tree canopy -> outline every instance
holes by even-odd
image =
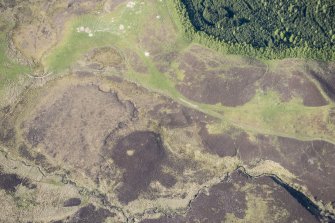
[[[254,51],[257,53],[267,51],[270,58],[275,57],[297,56],[317,58],[318,59],[330,59],[334,57],[335,41],[335,2],[332,0],[295,0],[291,1],[285,0],[183,0],[179,7],[179,11],[187,17],[190,24],[185,24],[186,31],[190,32],[192,28],[198,35],[199,40],[199,35],[208,39],[203,41],[218,41],[226,44],[226,48],[233,47],[235,51],[239,49],[242,53],[251,54],[246,51]]]

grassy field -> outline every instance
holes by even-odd
[[[111,43],[116,43],[119,39],[118,35],[114,34],[112,31],[100,32],[95,32],[92,37],[89,37],[89,34],[84,32],[76,32],[77,28],[84,27],[88,27],[95,31],[104,29],[104,27],[109,27],[112,29],[117,29],[106,21],[111,21],[113,17],[109,16],[98,17],[93,15],[86,15],[79,18],[77,18],[67,24],[68,29],[64,37],[62,42],[55,48],[43,62],[47,66],[50,71],[56,72],[60,72],[67,68],[68,68],[86,52],[91,49],[104,46],[111,45]]]
[[[323,139],[334,142],[335,127],[327,122],[328,113],[333,104],[316,108],[303,106],[301,100],[295,99],[285,103],[281,102],[275,93],[259,93],[249,102],[243,106],[233,107],[225,107],[221,105],[210,105],[193,102],[184,97],[175,87],[175,83],[170,74],[160,72],[152,55],[145,55],[147,48],[154,47],[150,50],[158,51],[162,54],[172,50],[179,53],[192,44],[187,42],[180,32],[180,24],[176,18],[176,13],[173,8],[160,1],[148,1],[143,4],[139,1],[134,1],[135,5],[129,8],[126,4],[120,5],[113,13],[98,13],[81,16],[68,22],[66,34],[61,42],[44,58],[43,62],[49,71],[60,72],[65,71],[86,52],[94,48],[104,46],[112,46],[117,48],[121,51],[130,50],[136,53],[147,68],[147,74],[139,74],[128,65],[128,71],[124,74],[126,79],[136,82],[150,90],[162,93],[185,105],[196,109],[236,126],[258,133],[287,136],[305,140],[310,139]],[[171,66],[179,78],[183,78],[182,72],[177,68],[178,61],[174,61]],[[91,38],[88,33],[76,31],[81,27],[90,27],[92,34]],[[169,35],[163,39],[158,32],[162,32],[162,26]]]
[[[160,73],[154,64],[151,57],[145,56],[145,49],[138,41],[138,34],[143,32],[142,28],[148,26],[153,27],[162,25],[162,20],[166,20],[170,23],[169,13],[166,9],[165,4],[161,2],[147,2],[143,5],[138,1],[133,1],[137,4],[132,8],[123,5],[111,14],[95,14],[85,15],[75,19],[67,24],[67,29],[66,34],[61,42],[44,58],[43,62],[49,71],[58,72],[62,72],[69,68],[75,61],[81,58],[83,54],[94,48],[105,46],[111,46],[119,48],[121,52],[125,49],[130,49],[136,53],[149,70],[147,75],[141,75],[132,70],[126,74],[127,78],[134,80],[152,89],[171,94],[176,97],[182,97],[176,90],[173,84],[167,75]],[[175,43],[182,48],[184,45],[183,38],[179,36],[180,39],[174,40],[173,44],[165,44],[165,51],[175,46]],[[86,32],[77,32],[78,27],[88,27],[93,31],[91,38]],[[156,17],[156,20],[149,20],[148,17]],[[171,32],[176,32],[176,30],[171,30]]]
[[[262,131],[262,133],[266,134],[290,137],[294,137],[305,140],[311,139],[322,139],[334,142],[334,137],[335,129],[333,125],[327,125],[327,119],[330,108],[335,106],[331,105],[319,107],[305,107],[299,99],[294,99],[286,103],[281,102],[277,94],[272,92],[266,94],[258,93],[251,101],[244,105],[236,108],[224,108],[224,113],[226,118],[242,128],[251,130],[258,129]]]

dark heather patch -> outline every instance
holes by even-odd
[[[249,163],[255,161],[255,160],[264,159],[264,157],[279,157],[279,159],[283,159],[282,158],[281,154],[277,151],[272,138],[264,135],[257,135],[256,138],[256,142],[251,142],[246,138],[248,137],[243,137],[244,140],[240,141],[241,144],[239,145],[238,150],[238,154],[239,156],[244,162]],[[243,135],[246,133],[242,133]]]
[[[132,102],[128,100],[124,102],[124,107],[125,105],[126,110],[131,116],[132,120],[134,120],[138,118],[138,111],[133,102]]]
[[[16,191],[15,187],[21,184],[29,189],[34,189],[38,186],[35,184],[31,183],[31,181],[30,180],[26,178],[22,178],[15,174],[6,173],[2,172],[2,170],[0,167],[0,189],[3,189],[8,192],[14,192]]]
[[[30,152],[29,153],[28,147],[24,144],[23,144],[19,146],[19,152],[20,156],[26,158],[28,160],[33,161],[34,159],[34,158]]]
[[[16,0],[3,0],[4,6],[6,8],[12,8],[16,6]]]
[[[67,207],[78,206],[81,204],[81,199],[79,198],[71,198],[67,200],[66,200],[63,205],[63,207]]]
[[[166,124],[170,126],[171,127],[182,127],[187,125],[188,124],[188,120],[187,119],[183,113],[184,112],[181,112],[177,113],[168,114],[165,119],[163,119],[164,124]]]
[[[170,128],[177,128],[184,127],[188,126],[191,122],[190,118],[187,112],[187,110],[183,109],[181,109],[175,112],[171,113],[160,114],[162,115],[159,117],[161,125],[166,126]]]
[[[7,120],[2,120],[4,121],[0,121],[0,141],[4,143],[4,144],[8,144],[12,141],[15,140],[15,136],[16,134],[14,129],[9,123]]]
[[[273,90],[277,91],[279,94],[281,101],[286,102],[287,102],[292,99],[292,90],[288,89],[287,78],[285,75],[280,75],[282,74],[272,72],[268,72],[262,79],[260,85],[261,90],[265,92]]]
[[[105,67],[101,64],[97,63],[91,63],[86,66],[89,68],[95,70],[103,70],[104,68]],[[94,76],[93,72],[92,75],[93,76]]]
[[[209,62],[208,60],[207,65],[212,68],[216,68],[219,67],[220,64],[216,61],[212,60],[210,61]]]
[[[87,77],[91,77],[95,75],[91,72],[87,71],[76,71],[76,75],[79,77],[83,78]]]
[[[29,130],[26,137],[31,145],[35,146],[42,142],[45,137],[45,130],[41,128],[29,128]]]
[[[280,219],[274,219],[274,221],[279,223],[284,222],[309,222],[311,223],[316,222],[320,222],[304,207],[284,188],[279,185],[270,177],[260,177],[258,178],[254,178],[251,182],[256,186],[250,191],[257,196],[265,200],[269,200],[269,208],[270,206],[269,213],[274,217],[278,212],[278,208],[286,209],[290,215],[283,217]]]
[[[20,156],[30,161],[32,161],[37,165],[41,166],[49,173],[53,172],[53,171],[57,170],[57,167],[52,166],[48,161],[45,155],[44,155],[40,153],[32,153],[25,144],[21,144],[18,149]]]
[[[31,189],[36,189],[37,187],[37,185],[32,183],[31,182],[31,181],[25,178],[24,177],[22,184],[23,186],[28,187],[26,188],[33,190]]]
[[[173,216],[163,216],[157,219],[145,219],[140,222],[143,223],[171,223],[188,222],[192,223],[198,222],[205,223],[224,222],[225,218],[228,213],[233,213],[236,217],[243,220],[248,209],[246,197],[249,195],[255,196],[262,200],[266,201],[268,208],[267,219],[256,219],[260,222],[272,222],[276,223],[289,222],[317,222],[316,218],[312,215],[294,198],[283,188],[277,184],[269,177],[250,178],[239,171],[235,171],[223,181],[209,188],[208,192],[200,192],[198,196],[190,203],[190,208],[184,216],[179,215]],[[278,215],[278,211],[287,211],[289,215]],[[258,211],[256,209],[250,211]]]
[[[199,132],[199,136],[201,137],[203,145],[207,150],[209,152],[217,155],[221,157],[227,156],[231,156],[240,155],[240,151],[248,151],[247,155],[253,156],[257,155],[257,146],[249,140],[247,133],[238,131],[233,129],[224,134],[209,134],[205,125],[202,126]]]
[[[102,223],[104,222],[106,218],[115,216],[115,213],[113,213],[106,209],[100,208],[98,208],[91,204],[88,205],[79,209],[75,214],[69,221],[69,223]]]
[[[238,154],[242,161],[247,164],[259,160],[271,160],[278,163],[285,168],[298,177],[298,184],[306,186],[308,189],[317,200],[322,200],[326,203],[334,201],[335,197],[334,193],[335,189],[335,166],[334,162],[335,156],[335,145],[321,140],[309,141],[302,141],[295,139],[262,135],[258,135],[255,142],[248,143],[243,146],[243,143],[238,146]],[[237,145],[242,140],[236,140]]]
[[[329,111],[329,119],[328,119],[330,123],[334,124],[335,126],[335,108],[331,108]]]
[[[191,207],[190,213],[188,215],[188,220],[191,222],[221,222],[225,217],[227,213],[233,213],[236,217],[241,219],[245,216],[246,204],[246,194],[243,192],[238,190],[234,185],[235,183],[241,186],[245,185],[245,178],[238,176],[234,176],[231,182],[225,182],[215,185],[209,189],[208,194],[202,193],[192,202]]]
[[[150,114],[151,118],[156,120],[160,123],[159,124],[170,129],[186,127],[190,125],[195,122],[206,121],[210,121],[214,119],[211,117],[206,116],[205,114],[200,112],[183,106],[169,99],[166,99],[168,103],[160,104],[159,104],[153,107],[148,113]]]
[[[177,215],[178,216],[164,217],[166,216],[156,219],[145,219],[140,223],[166,223],[189,222],[198,222],[207,223],[222,222],[224,219],[227,213],[234,213],[237,218],[242,218],[245,216],[246,204],[246,194],[243,192],[238,190],[234,185],[234,183],[240,184],[240,186],[244,186],[245,182],[243,182],[244,178],[239,179],[238,177],[234,177],[234,179],[229,182],[225,181],[216,185],[212,186],[207,193],[201,192],[190,204],[190,208],[185,216]]]
[[[44,106],[37,102],[36,106],[40,107],[32,117],[26,117],[26,124],[23,129],[27,146],[33,148],[37,145],[44,150],[41,152],[47,156],[40,155],[36,157],[36,162],[51,171],[54,169],[54,159],[68,164],[76,168],[83,169],[90,177],[94,177],[99,168],[91,168],[95,165],[99,165],[100,156],[91,147],[101,147],[109,132],[118,127],[118,122],[126,122],[131,118],[136,118],[138,112],[131,101],[124,102],[119,98],[116,92],[104,92],[99,90],[98,86],[92,85],[77,85],[69,85],[58,95],[54,95],[53,99],[49,104]]]
[[[169,53],[164,53],[154,56],[154,59],[156,66],[161,73],[165,73],[169,71],[171,68],[171,63],[178,57],[178,53],[176,52],[167,52]]]
[[[39,165],[41,166],[49,173],[56,171],[58,168],[53,166],[53,165],[49,163],[45,155],[39,153],[35,156],[34,161],[36,165]]]
[[[189,86],[184,84],[177,86],[181,93],[190,99],[199,102],[209,104],[214,104],[221,103],[226,106],[232,106],[232,107],[245,104],[247,102],[255,95],[255,87],[252,85],[247,86],[244,80],[238,79],[237,77],[232,80],[226,80],[220,77],[215,77],[211,78],[206,78],[199,84],[196,83]]]
[[[17,186],[22,183],[22,179],[18,176],[16,174],[12,174],[4,173],[0,172],[0,189],[4,189],[7,192],[15,192],[16,190],[16,186]]]
[[[205,71],[206,69],[206,64],[195,56],[194,54],[190,53],[185,53],[182,57],[180,63],[180,67],[178,67],[186,72],[186,74],[190,74],[193,72]]]
[[[162,174],[161,169],[162,162],[167,158],[167,156],[163,147],[161,139],[159,135],[155,133],[147,131],[141,132],[134,132],[119,140],[113,149],[111,155],[116,165],[125,170],[123,177],[123,183],[118,192],[118,199],[123,203],[127,203],[136,199],[142,191],[146,191],[153,180],[161,181]],[[171,179],[166,180],[163,176],[163,183],[170,186],[176,182]],[[129,155],[130,150],[132,154]]]
[[[320,219],[320,221],[323,217],[321,213],[322,212],[320,208],[307,197],[301,192],[295,189],[284,183],[275,177],[271,177],[272,180],[288,192],[292,197],[296,199],[297,202],[303,206],[306,210],[310,212],[310,214],[314,215],[315,219],[314,220]],[[289,220],[293,221],[296,219],[291,219]],[[301,215],[301,211],[299,211],[300,213]],[[331,217],[328,218],[331,219]],[[293,210],[295,209],[290,209]]]
[[[280,145],[280,149],[286,158],[286,162],[282,161],[284,167],[285,167],[298,176],[312,193],[317,199],[320,199],[327,203],[335,200],[335,166],[334,162],[335,156],[334,152],[335,150],[335,145],[321,140],[309,141],[306,142],[282,137],[279,137],[278,140]]]
[[[232,156],[236,155],[236,145],[235,141],[230,135],[226,134],[217,134],[213,135],[208,133],[206,126],[203,125],[200,131],[199,130],[199,134],[202,140],[202,143],[207,150],[211,153],[215,154],[221,157],[228,156]]]
[[[3,113],[8,114],[6,113],[10,113],[9,112],[11,108],[11,107],[12,106],[8,105],[6,106],[1,109]]]
[[[323,89],[332,100],[335,101],[335,68],[334,63],[332,64],[320,63],[320,68],[321,66],[323,70],[322,72],[316,71],[315,71],[311,68],[307,68],[307,70],[311,76],[315,78],[320,84]]]
[[[157,55],[154,57],[154,61],[162,62],[166,62],[171,63],[175,60],[177,59],[178,55],[178,53],[176,52],[167,52],[169,53],[165,53]]]
[[[312,73],[317,80],[318,80],[322,87],[328,95],[334,102],[335,98],[335,84],[331,84],[333,83],[332,82],[334,83],[335,81],[335,76],[329,83],[324,76],[323,78],[320,74],[320,76],[315,73]]]
[[[178,223],[185,222],[185,219],[181,216],[165,217],[166,216],[162,217],[161,217],[157,219],[145,219],[140,222],[141,223]]]
[[[262,78],[267,68],[262,64],[251,60],[250,63],[241,64],[237,64],[233,67],[230,63],[231,68],[219,69],[207,69],[207,61],[210,61],[210,58],[204,58],[200,59],[192,53],[186,52],[180,59],[180,64],[179,68],[184,71],[185,76],[184,79],[177,84],[177,88],[183,95],[192,100],[203,103],[210,104],[214,104],[221,103],[226,106],[233,106],[231,107],[242,105],[251,100],[254,95],[255,95],[258,81]]]
[[[288,85],[288,89],[286,90],[294,91],[298,96],[302,97],[303,101],[304,106],[323,106],[328,104],[328,103],[322,95],[316,85],[306,78],[302,73],[298,72],[293,72],[293,77],[289,79]]]
[[[122,83],[123,81],[124,80],[120,77],[114,75],[112,76],[107,76],[106,79],[109,80],[110,80],[117,83]]]
[[[39,154],[36,155],[35,160],[36,164],[39,165],[44,166],[48,164],[45,155],[39,153]]]
[[[262,79],[261,83],[261,87],[263,91],[269,91],[274,90],[278,92],[282,101],[287,102],[291,100],[295,96],[301,97],[305,106],[315,107],[318,106],[323,106],[328,104],[328,102],[323,96],[317,87],[313,82],[309,80],[306,74],[296,71],[292,72],[290,77],[281,73],[270,72]]]
[[[53,110],[47,112],[46,110],[42,110],[38,115],[34,117],[33,122],[33,124],[29,124],[28,130],[26,130],[25,136],[28,141],[31,145],[35,146],[41,143],[45,140],[46,134],[51,125],[51,124],[56,121],[52,118],[60,113],[64,112],[63,110],[58,108],[59,107],[54,107]]]
[[[170,174],[162,173],[159,179],[161,184],[165,187],[168,188],[169,188],[175,185],[176,183],[176,181],[175,177]]]

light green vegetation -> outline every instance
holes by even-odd
[[[153,89],[170,92],[175,96],[181,97],[174,88],[173,84],[166,75],[160,73],[151,60],[153,58],[145,57],[145,50],[138,42],[138,34],[142,32],[143,27],[154,26],[159,26],[163,25],[161,20],[169,18],[169,14],[165,7],[164,3],[158,3],[146,2],[142,5],[139,1],[135,1],[136,5],[132,8],[121,5],[117,10],[112,13],[106,14],[95,14],[85,15],[75,19],[67,24],[67,31],[65,36],[55,49],[51,51],[43,61],[48,70],[55,72],[62,72],[68,68],[85,53],[94,48],[111,45],[123,49],[129,49],[137,54],[149,69],[148,75],[141,76],[134,71],[128,73],[127,77],[143,84],[153,87]],[[82,32],[76,32],[79,27],[91,28],[93,36],[89,37],[88,33]],[[169,50],[176,44],[183,47],[182,39],[178,43],[168,44],[164,46],[165,50]],[[160,19],[155,18],[159,15]],[[175,30],[170,31],[175,33]],[[147,19],[151,17],[152,19]]]
[[[82,56],[82,54],[93,48],[105,46],[115,44],[119,39],[118,35],[114,34],[110,31],[101,32],[105,27],[109,27],[109,29],[115,29],[117,28],[108,23],[112,21],[112,17],[108,15],[100,17],[92,15],[86,15],[69,22],[67,31],[62,41],[52,52],[45,60],[44,62],[50,71],[60,72],[67,68]],[[82,32],[77,32],[78,27],[88,27],[92,30],[95,31],[92,37],[88,37],[88,33]]]
[[[192,44],[187,42],[180,31],[180,23],[176,17],[175,7],[168,7],[171,1],[164,2],[158,1],[147,1],[142,4],[138,1],[133,1],[137,4],[132,8],[122,4],[111,14],[103,12],[81,16],[68,22],[66,34],[61,42],[45,57],[43,61],[48,70],[56,72],[63,72],[90,50],[97,47],[108,46],[116,47],[122,52],[130,50],[138,56],[147,69],[146,74],[135,72],[127,62],[128,70],[124,75],[126,79],[136,82],[149,89],[164,94],[185,105],[199,110],[220,120],[253,132],[259,133],[292,137],[303,140],[320,139],[331,141],[335,138],[335,126],[327,122],[328,113],[333,104],[316,108],[304,106],[299,98],[285,103],[281,102],[277,94],[273,92],[263,93],[258,92],[252,100],[243,106],[233,107],[226,107],[220,104],[212,105],[197,103],[189,100],[182,95],[175,87],[174,79],[167,73],[160,72],[150,50],[158,51],[162,54],[174,51],[181,52]],[[176,74],[177,80],[183,78],[183,73],[178,67],[178,61],[174,61],[169,67]],[[90,38],[86,32],[76,32],[79,27],[89,27],[93,34]],[[164,38],[159,34],[164,31],[170,35]],[[147,49],[158,44],[160,48]],[[232,56],[233,60],[238,60],[237,56]],[[149,55],[145,55],[148,50]]]
[[[224,108],[224,113],[226,118],[235,124],[243,128],[243,129],[260,131],[265,134],[275,135],[289,137],[293,137],[304,140],[315,139],[322,139],[327,141],[334,142],[334,138],[335,130],[334,125],[327,123],[327,119],[329,111],[334,105],[331,104],[327,106],[317,107],[307,107],[302,104],[302,101],[297,98],[285,103],[281,102],[278,96],[275,92],[270,92],[266,93],[257,93],[255,97],[249,102],[242,106],[234,108]]]

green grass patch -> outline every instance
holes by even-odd
[[[279,135],[299,138],[302,139],[326,139],[333,141],[335,134],[334,129],[324,125],[327,119],[330,108],[331,109],[332,105],[320,107],[306,107],[302,104],[301,99],[293,99],[290,101],[285,103],[280,101],[279,97],[276,92],[261,93],[259,91],[251,101],[244,105],[233,108],[223,108],[224,116],[233,123],[243,128],[268,134]]]
[[[63,40],[46,58],[44,62],[48,70],[55,72],[60,72],[68,68],[76,61],[86,52],[92,48],[106,46],[116,42],[119,40],[119,37],[111,32],[94,32],[91,38],[88,33],[82,32],[77,32],[77,28],[83,27],[86,28],[88,27],[92,30],[103,30],[108,25],[104,26],[105,22],[101,23],[99,21],[109,20],[108,18],[100,19],[96,16],[92,15],[86,15],[75,19],[68,24],[68,30]],[[111,25],[110,29],[115,28]]]
[[[159,16],[165,19],[164,21],[171,22],[169,13],[166,6],[163,2],[147,2],[143,4],[136,0],[136,4],[134,8],[128,8],[124,6],[120,6],[115,12],[108,14],[95,14],[83,15],[68,22],[66,30],[66,34],[60,44],[48,54],[44,62],[49,71],[62,72],[68,68],[88,51],[95,48],[112,45],[121,49],[128,48],[138,54],[140,58],[146,65],[148,69],[148,73],[144,75],[139,74],[131,70],[127,74],[127,78],[137,82],[150,89],[164,93],[174,98],[182,97],[175,88],[174,84],[166,74],[159,72],[151,58],[144,55],[144,49],[141,49],[138,42],[138,34],[143,32],[143,28],[147,26],[151,26],[155,27],[160,25],[159,20],[151,21],[154,17]],[[182,35],[178,35],[177,39],[172,41],[172,43],[164,46],[164,51],[175,50],[176,46],[179,48],[185,47],[186,43],[184,38],[181,38]],[[79,27],[87,27],[91,29],[93,34],[90,38],[86,32],[76,32]],[[171,32],[176,32],[176,30],[171,30]]]
[[[83,15],[73,19],[66,24],[66,29],[64,37],[58,45],[44,58],[43,63],[47,68],[48,70],[56,72],[61,72],[67,69],[87,52],[92,49],[100,47],[123,44],[128,46],[132,44],[134,33],[138,32],[140,28],[139,24],[142,19],[145,7],[138,4],[132,9],[124,7],[119,7],[115,12],[106,14],[102,13],[101,14],[95,13]],[[81,27],[90,29],[91,37],[88,32],[77,30],[81,28]],[[124,44],[125,41],[128,44]]]

